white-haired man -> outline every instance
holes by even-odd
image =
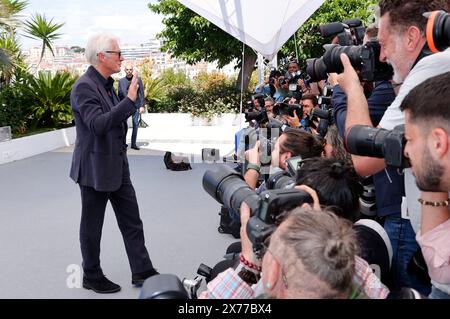
[[[120,286],[107,279],[104,275],[100,263],[100,242],[106,206],[109,199],[114,210],[119,227],[123,237],[132,273],[132,284],[140,286],[146,278],[158,273],[153,266],[145,245],[143,227],[135,193],[130,177],[125,140],[127,129],[126,119],[136,111],[134,103],[136,99],[138,87],[137,76],[131,81],[127,97],[120,101],[113,87],[114,80],[110,76],[120,71],[123,60],[117,39],[109,34],[96,34],[88,40],[85,53],[88,61],[91,65],[75,84],[71,94],[71,104],[76,126],[77,135],[70,173],[70,177],[79,185],[81,192],[82,210],[80,228],[80,240],[84,271],[83,287],[99,293],[112,293],[121,290]]]

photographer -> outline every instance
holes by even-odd
[[[422,192],[421,196],[417,200],[422,204],[421,227],[417,234],[417,239],[421,247],[430,275],[436,286],[444,284],[450,284],[450,252],[449,248],[450,234],[450,222],[449,199],[450,184],[449,180],[450,172],[450,105],[447,100],[450,95],[450,71],[441,75],[430,78],[410,91],[401,104],[401,108],[405,113],[405,135],[407,142],[404,153],[409,157],[416,180],[417,185]],[[450,299],[450,294],[433,287],[429,298],[436,299]]]
[[[282,75],[281,72],[273,68],[272,68],[268,78],[262,83],[256,86],[255,91],[254,89],[255,94],[263,94],[267,96],[269,96],[273,98],[276,91],[275,84],[278,80],[278,78]]]
[[[289,83],[285,76],[279,76],[274,83],[275,91],[273,98],[274,98],[276,102],[282,102],[288,95],[290,91],[289,90]]]
[[[358,292],[353,289],[352,280],[355,270],[355,257],[357,246],[354,233],[349,223],[328,211],[312,211],[299,208],[292,210],[277,228],[270,238],[270,243],[262,261],[258,260],[252,251],[252,245],[247,235],[246,227],[250,216],[250,209],[244,203],[241,209],[241,228],[242,248],[241,261],[236,270],[231,268],[220,274],[208,284],[207,290],[201,294],[200,298],[208,298],[229,299],[234,298],[247,299],[257,297],[275,298],[284,299],[289,298],[316,299],[345,298],[354,297]],[[263,290],[263,295],[257,296],[251,286],[258,282],[261,277]]]
[[[392,129],[396,126],[404,123],[404,116],[399,108],[401,102],[409,91],[418,84],[430,77],[450,70],[450,54],[447,52],[437,53],[427,57],[427,41],[425,35],[425,30],[428,20],[422,16],[423,12],[443,9],[448,10],[449,2],[436,0],[430,1],[420,0],[394,1],[380,0],[380,10],[381,16],[379,26],[379,39],[381,47],[380,61],[389,61],[394,70],[394,81],[398,84],[402,83],[399,93],[384,115],[380,122],[379,126],[388,129]],[[353,126],[359,124],[372,126],[369,115],[367,104],[358,76],[346,55],[341,55],[341,59],[344,66],[344,73],[339,76],[339,83],[348,96],[348,106],[345,126],[347,131]],[[410,170],[406,168],[405,173],[406,211],[402,211],[402,217],[411,218],[411,225],[416,233],[420,228],[420,207],[416,200],[419,195],[419,191],[416,186]],[[384,160],[368,157],[352,156],[355,168],[360,175],[364,176],[378,172],[385,167]],[[439,285],[440,289],[450,294],[450,286]],[[403,227],[411,227],[408,219],[402,219]],[[422,294],[426,294],[426,289],[420,289]],[[413,255],[415,251],[409,251],[409,256]]]
[[[358,197],[361,192],[361,187],[358,182],[358,177],[351,167],[344,162],[329,158],[312,158],[303,160],[299,164],[299,170],[296,182],[304,184],[297,187],[310,194],[315,203],[314,208],[319,209],[319,197],[322,204],[326,206],[340,217],[347,219],[353,223],[359,211],[359,201]],[[369,298],[380,299],[385,298],[390,291],[383,285],[364,259],[357,257],[355,260],[355,274],[353,278],[354,286],[360,288]],[[213,273],[217,274],[230,267],[234,267],[237,260],[227,260],[218,263],[214,268]],[[232,244],[227,250],[227,253],[241,253],[241,247],[240,242]],[[365,258],[374,253],[370,250],[365,250],[365,247],[361,247],[361,256]],[[275,215],[283,215],[280,213],[275,213]],[[221,193],[225,191],[224,188]]]
[[[302,113],[303,115],[301,119],[300,119],[295,112],[293,116],[286,115],[282,119],[287,122],[290,127],[297,127],[302,128],[309,132],[311,131],[311,127],[309,119],[311,113],[314,108],[318,107],[317,102],[317,98],[314,94],[303,94],[300,100],[300,104],[302,108]]]
[[[301,130],[291,128],[284,131],[277,140],[271,155],[271,172],[278,170],[286,170],[286,161],[290,158],[296,156],[300,156],[304,159],[312,157],[320,157],[323,150],[322,145],[310,134]],[[255,143],[255,147],[246,152],[246,157],[249,163],[247,170],[244,176],[246,182],[251,188],[256,189],[261,170],[260,155],[260,142]]]
[[[307,160],[303,161],[296,180],[296,185],[305,185],[313,189],[317,194],[319,200],[322,205],[331,207],[337,215],[354,223],[358,219],[359,213],[359,197],[362,191],[358,177],[351,166],[343,161],[339,161],[334,158],[318,158],[320,159]]]
[[[373,175],[373,183],[375,190],[376,214],[378,220],[381,220],[388,235],[392,245],[394,253],[392,271],[392,287],[411,286],[409,276],[406,272],[407,267],[413,253],[418,249],[414,233],[409,225],[403,226],[409,223],[401,219],[401,205],[404,194],[404,176],[399,174],[396,168],[387,168]],[[374,126],[377,126],[388,106],[392,103],[395,98],[395,94],[390,81],[384,80],[373,83],[373,91],[364,93],[366,94],[370,118]],[[345,128],[345,119],[347,115],[347,96],[338,83],[333,89],[332,106],[333,104],[335,122],[342,137],[344,136]],[[368,28],[364,40],[365,44],[369,39],[377,36],[377,28]],[[329,82],[335,82],[331,76],[332,80]]]
[[[345,149],[344,143],[342,138],[339,134],[337,127],[334,124],[328,127],[327,133],[325,137],[324,150],[324,157],[333,157],[339,160],[343,161],[352,165],[351,156]]]
[[[394,82],[402,85],[398,94],[381,119],[379,126],[387,129],[391,129],[400,124],[404,124],[404,117],[399,108],[401,102],[409,91],[418,84],[430,77],[450,70],[450,54],[443,52],[428,56],[425,33],[427,19],[421,15],[425,12],[442,9],[449,10],[449,1],[435,0],[398,0],[392,1],[380,0],[379,40],[381,47],[380,61],[388,61],[394,68]],[[372,126],[369,114],[367,102],[357,74],[346,55],[342,54],[341,59],[344,66],[344,73],[339,76],[339,84],[348,96],[348,105],[345,125],[347,133],[354,125],[360,124]],[[411,224],[408,219],[402,218],[400,227],[413,227],[416,233],[420,228],[420,207],[416,201],[419,193],[410,170],[405,168],[405,181],[406,205],[407,209],[402,216],[411,219]],[[360,175],[365,176],[376,173],[385,168],[384,160],[370,157],[352,156],[355,168]],[[450,286],[439,285],[439,289],[450,292]],[[404,256],[412,256],[415,251],[408,250]],[[423,294],[426,294],[427,287],[417,289]],[[406,268],[400,272],[406,275]],[[404,282],[408,283],[408,277],[406,277]],[[414,286],[411,281],[409,286]],[[405,259],[405,264],[409,261]]]

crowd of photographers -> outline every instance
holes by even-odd
[[[331,39],[322,57],[308,59],[305,73],[296,61],[288,62],[287,71],[271,70],[269,78],[255,89],[255,95],[245,111],[248,127],[237,133],[237,167],[224,165],[217,171],[206,171],[202,185],[208,193],[223,205],[240,229],[240,242],[227,251],[228,258],[215,266],[208,280],[207,289],[201,294],[201,298],[251,298],[264,296],[274,298],[405,298],[417,296],[439,299],[450,299],[450,198],[450,49],[450,3],[445,0],[380,0],[378,25],[366,28],[356,19],[321,26],[322,35]],[[374,239],[381,237],[382,250]]]

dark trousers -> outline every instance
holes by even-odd
[[[138,129],[139,126],[140,114],[138,109],[132,116],[132,129],[131,144],[132,146],[136,146]]]
[[[97,279],[104,276],[100,265],[100,244],[106,206],[109,199],[111,203],[124,241],[129,261],[132,274],[148,271],[153,268],[149,255],[145,246],[145,242],[142,222],[139,215],[139,210],[134,189],[130,179],[127,160],[124,158],[124,170],[122,186],[116,191],[112,192],[101,192],[97,191],[91,187],[80,185],[82,205],[82,211],[80,229],[80,240],[83,263],[84,276],[88,279]]]

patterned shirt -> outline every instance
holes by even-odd
[[[218,275],[215,279],[208,283],[207,289],[200,294],[199,299],[248,299],[255,298],[256,296],[254,289],[259,285],[257,284],[251,287],[239,277],[237,272],[234,269],[230,268]],[[367,297],[371,299],[385,299],[389,293],[388,289],[378,278],[373,272],[367,262],[356,255],[355,262],[355,273],[353,277],[353,288],[349,298],[354,299]]]

